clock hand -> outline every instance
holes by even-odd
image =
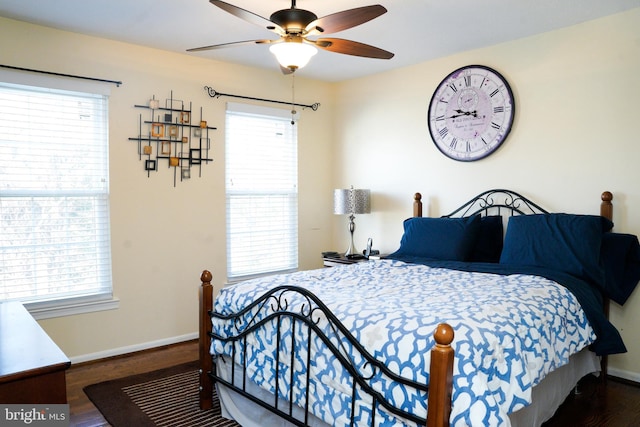
[[[453,115],[448,118],[455,118],[463,116],[472,116],[478,118],[477,111],[472,111],[472,112],[460,110],[459,109],[457,110],[453,110],[456,112],[461,114],[459,114]]]

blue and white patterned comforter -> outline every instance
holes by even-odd
[[[531,389],[553,370],[567,363],[570,356],[593,342],[596,338],[578,301],[565,287],[542,277],[522,274],[506,275],[467,272],[387,260],[382,260],[249,280],[223,289],[215,302],[214,310],[224,315],[236,312],[267,291],[281,284],[307,288],[321,299],[369,352],[398,374],[421,383],[428,383],[429,351],[434,344],[432,335],[437,323],[448,322],[455,331],[451,426],[509,426],[507,414],[522,408],[531,402]],[[311,368],[316,379],[311,385],[312,394],[309,398],[314,414],[334,426],[348,425],[350,409],[350,381],[344,377],[333,355],[314,355]],[[256,383],[273,392],[274,362],[268,356],[275,345],[269,331],[264,331],[251,341],[247,355],[247,373]],[[394,400],[396,405],[426,418],[425,396],[416,395],[382,378],[374,381],[376,388]],[[376,426],[415,425],[408,421],[395,419],[384,411],[376,415]],[[231,345],[213,340],[211,354],[230,354]],[[214,319],[213,330],[223,336],[231,331],[230,325]],[[369,415],[365,409],[356,407],[357,419],[365,423]],[[304,368],[295,361],[293,368],[299,375]],[[304,399],[304,392],[298,389],[298,399]],[[322,343],[314,343],[315,349],[322,348]],[[289,381],[285,374],[278,381]]]

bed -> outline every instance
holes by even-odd
[[[583,376],[606,370],[606,356],[627,351],[618,332],[606,317],[609,299],[623,305],[640,279],[640,252],[636,236],[612,232],[612,194],[602,193],[601,215],[552,214],[514,191],[498,189],[481,193],[450,214],[439,218],[422,218],[421,194],[414,195],[414,216],[406,220],[399,249],[384,259],[250,280],[224,288],[213,301],[210,271],[202,272],[200,294],[200,402],[203,409],[209,408],[214,385],[220,398],[223,414],[245,426],[450,426],[503,426],[540,425],[549,418]]]

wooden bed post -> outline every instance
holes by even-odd
[[[201,410],[207,410],[212,408],[212,404],[213,382],[208,373],[212,371],[213,367],[212,357],[210,353],[211,338],[209,334],[212,330],[211,318],[208,313],[213,308],[213,288],[211,284],[212,274],[208,270],[204,270],[200,278],[202,282],[199,292],[199,360],[200,364],[199,373],[199,401]]]
[[[612,221],[613,219],[613,206],[612,201],[613,197],[612,193],[608,191],[604,191],[601,195],[600,215]],[[601,356],[601,378],[603,382],[607,380],[608,362],[608,355]],[[610,304],[610,299],[604,296],[603,303],[603,307],[604,313],[607,319],[609,318]]]
[[[613,215],[613,207],[612,202],[613,196],[611,192],[605,190],[601,196],[600,215],[612,221]]]
[[[421,193],[415,193],[414,197],[413,210],[413,217],[422,217],[422,206],[421,197],[422,199]]]
[[[428,401],[427,427],[448,427],[451,410],[452,384],[454,351],[451,346],[454,336],[454,332],[452,327],[445,323],[440,323],[434,332],[434,336],[436,344],[431,351],[430,378],[429,382]]]

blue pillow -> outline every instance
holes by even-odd
[[[594,284],[601,285],[604,281],[604,271],[600,264],[600,251],[603,232],[612,228],[613,224],[608,220],[599,216],[562,214],[514,215],[509,220],[500,262],[502,264],[538,266],[564,272]]]
[[[480,262],[499,263],[503,246],[503,219],[499,214],[494,216],[485,216],[481,218],[476,241],[469,260],[473,262]]]
[[[404,221],[404,233],[400,243],[400,248],[393,256],[408,256],[441,260],[462,261],[467,261],[475,242],[480,222],[480,216],[476,215],[472,217],[460,218],[410,218]]]
[[[604,268],[605,276],[603,291],[610,299],[621,305],[625,303],[637,285],[640,280],[640,246],[637,236],[628,234],[610,233],[603,234],[600,258]]]

